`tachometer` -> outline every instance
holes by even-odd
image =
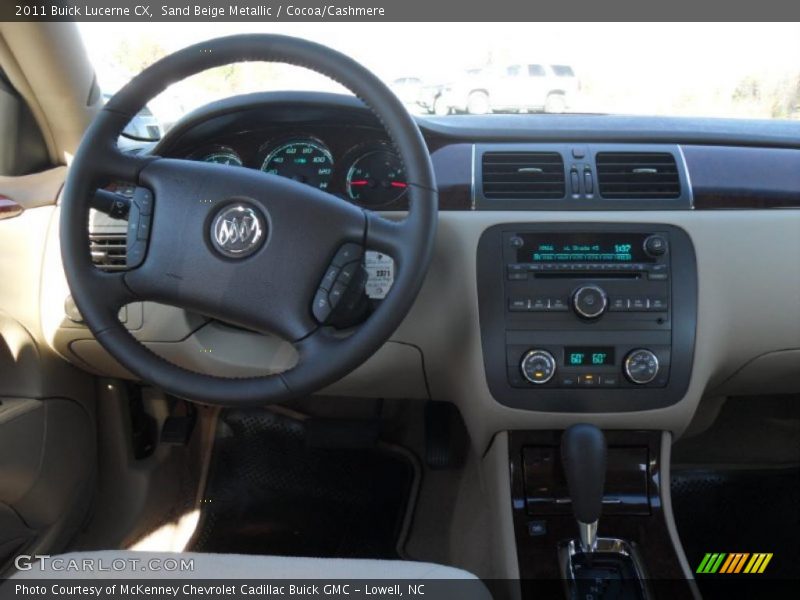
[[[318,142],[310,140],[295,140],[283,144],[273,150],[266,158],[261,167],[262,171],[290,178],[323,190],[327,190],[333,170],[333,160],[330,151]]]
[[[236,166],[242,166],[243,163],[240,157],[232,150],[226,148],[222,148],[218,150],[203,156],[201,160],[205,162]]]
[[[387,150],[373,150],[356,159],[348,171],[346,178],[346,187],[348,195],[352,200],[366,206],[381,206],[397,200],[406,189],[405,175],[402,163],[397,155]]]

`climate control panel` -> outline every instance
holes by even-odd
[[[607,389],[643,387],[664,387],[668,381],[670,358],[670,345],[652,345],[648,348],[635,347],[630,344],[603,346],[564,346],[547,344],[547,347],[527,348],[521,345],[508,345],[507,363],[508,381],[512,387],[519,388],[538,386],[565,389]]]
[[[688,385],[693,353],[697,298],[697,277],[693,244],[684,230],[670,225],[598,223],[585,224],[554,223],[543,224],[495,226],[483,233],[478,250],[479,306],[487,381],[495,399],[509,406],[538,410],[575,411],[638,410],[665,406],[679,400]]]

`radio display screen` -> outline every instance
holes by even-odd
[[[566,347],[564,351],[564,362],[565,366],[601,366],[614,365],[614,360],[615,356],[614,347]]]
[[[563,234],[541,233],[523,233],[516,236],[523,240],[522,246],[517,249],[517,263],[639,263],[654,262],[655,259],[645,253],[643,245],[648,234],[606,233],[567,233]]]

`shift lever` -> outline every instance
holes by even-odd
[[[567,429],[562,436],[561,445],[561,457],[575,517],[578,522],[581,546],[584,552],[591,552],[596,548],[598,520],[601,512],[606,469],[606,444],[604,434],[596,426],[588,424],[576,424]]]

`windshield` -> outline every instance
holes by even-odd
[[[186,45],[219,36],[245,32],[271,32],[303,37],[333,47],[358,60],[384,80],[414,114],[442,115],[517,113],[596,113],[780,119],[800,119],[800,24],[709,24],[449,23],[445,31],[436,23],[339,23],[334,27],[321,23],[235,23],[147,24],[80,23],[80,30],[104,93],[111,94],[150,63]],[[214,69],[173,86],[149,105],[161,127],[167,128],[187,112],[203,104],[235,94],[273,90],[345,91],[334,83],[306,70],[283,65],[252,63]]]

